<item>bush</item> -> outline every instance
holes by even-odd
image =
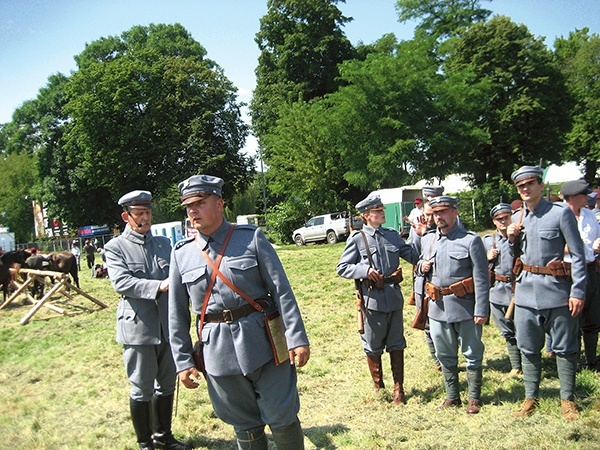
[[[291,200],[287,200],[269,208],[267,215],[267,227],[269,231],[269,238],[274,241],[280,243],[292,243],[292,232],[304,224],[311,214],[309,208],[302,202]]]
[[[514,184],[503,181],[500,182],[486,183],[475,189],[459,193],[459,205],[460,217],[465,227],[470,230],[475,231],[483,231],[494,227],[489,214],[492,207],[501,202],[510,203],[519,197]]]

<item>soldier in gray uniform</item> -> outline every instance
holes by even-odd
[[[201,335],[208,392],[215,412],[220,419],[234,427],[239,449],[267,450],[268,445],[264,430],[268,424],[277,448],[281,450],[304,449],[304,439],[298,415],[300,405],[297,384],[296,368],[306,365],[310,355],[308,340],[299,308],[279,258],[260,228],[250,225],[231,225],[223,218],[222,179],[207,175],[195,175],[179,184],[182,203],[193,226],[198,232],[195,238],[180,241],[173,250],[170,269],[169,311],[170,339],[179,378],[187,388],[193,389],[199,386],[199,373],[194,364],[190,331],[191,319],[190,310],[200,317],[205,305],[205,316]],[[240,292],[269,311],[276,309],[281,315],[290,359],[277,365],[265,327],[264,314],[256,309],[218,276],[219,272]],[[204,250],[215,265],[224,247],[217,272],[212,268],[203,255]],[[216,276],[212,289],[208,290],[212,276]],[[230,227],[234,227],[230,239],[226,242]]]
[[[484,235],[483,241],[487,252],[488,263],[490,267],[490,280],[491,284],[490,293],[491,315],[499,331],[506,341],[511,370],[503,380],[522,374],[521,355],[517,345],[515,329],[513,320],[505,317],[512,297],[512,287],[513,277],[512,273],[513,259],[509,246],[509,242],[506,234],[508,225],[512,222],[511,218],[512,212],[511,205],[507,203],[500,203],[491,208],[490,215],[496,228],[496,233]]]
[[[121,216],[126,225],[122,234],[108,242],[104,249],[109,276],[114,289],[120,296],[117,312],[117,342],[123,345],[123,356],[128,377],[131,385],[130,396],[130,412],[140,449],[158,449],[185,450],[191,447],[175,439],[171,430],[172,411],[176,379],[175,367],[168,339],[168,303],[167,292],[169,287],[168,276],[171,247],[169,238],[152,235],[150,230],[152,221],[152,197],[150,192],[137,190],[124,195],[117,202],[124,208]]]
[[[541,377],[541,352],[547,332],[552,340],[552,350],[555,354],[559,378],[562,415],[565,420],[574,420],[580,416],[574,401],[579,341],[578,334],[579,326],[577,317],[584,307],[586,270],[583,245],[573,212],[563,204],[549,202],[543,196],[542,169],[537,166],[523,166],[511,175],[525,206],[513,214],[513,222],[508,226],[507,233],[513,255],[517,252],[521,262],[514,265],[523,269],[516,278],[514,319],[518,345],[522,355],[522,364],[526,399],[520,409],[512,414],[516,417],[529,416],[537,405]],[[566,244],[573,260],[569,268],[563,261]]]
[[[600,370],[597,358],[598,333],[600,329],[600,265],[597,261],[598,257],[593,247],[595,241],[600,240],[600,225],[590,210],[585,207],[588,198],[588,194],[592,192],[585,180],[580,179],[564,183],[560,191],[566,203],[573,212],[576,218],[579,232],[583,242],[587,268],[585,304],[581,314],[581,330],[584,347],[584,367],[596,371]],[[572,256],[568,252],[565,256],[565,261],[570,262]]]
[[[428,313],[431,336],[434,342],[437,356],[441,363],[446,391],[446,399],[440,407],[442,409],[461,406],[458,377],[458,350],[459,346],[465,358],[468,384],[468,414],[477,414],[480,410],[480,399],[482,380],[482,365],[484,345],[481,339],[483,326],[486,322],[489,315],[489,278],[486,254],[482,240],[477,234],[466,230],[457,222],[458,214],[458,198],[449,196],[439,196],[430,200],[437,229],[424,235],[421,244],[422,251],[417,267],[417,273],[427,277],[425,291],[430,300]]]
[[[414,248],[406,244],[397,231],[380,227],[385,221],[384,205],[378,195],[368,197],[356,205],[364,224],[362,231],[353,232],[348,239],[337,267],[338,274],[345,278],[360,280],[360,288],[362,292],[364,317],[364,332],[361,336],[363,348],[367,356],[368,366],[377,391],[384,387],[381,356],[384,350],[389,351],[394,382],[393,404],[403,404],[405,400],[403,385],[404,379],[404,350],[406,346],[403,325],[403,299],[399,284],[402,278],[394,277],[394,273],[400,266],[400,257],[414,265],[418,259],[418,254]]]

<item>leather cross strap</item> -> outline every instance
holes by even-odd
[[[246,294],[238,288],[228,279],[224,275],[219,269],[219,267],[216,263],[212,261],[205,250],[201,250],[202,253],[207,262],[212,269],[213,270],[212,277],[218,277],[231,289],[249,303],[257,310],[264,313],[264,307],[252,299]],[[233,224],[231,227],[233,228]]]
[[[216,280],[217,273],[213,271],[204,298],[200,317],[199,318],[200,323],[196,326],[199,340],[201,340],[201,332],[205,319],[207,304]],[[230,225],[229,229],[219,252],[215,263],[213,263],[208,256],[205,251],[201,250],[206,259],[216,266],[217,270],[221,263],[222,258],[230,239],[234,229],[234,225]],[[196,236],[196,244],[198,247],[197,234]]]

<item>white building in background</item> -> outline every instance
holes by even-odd
[[[8,228],[0,227],[0,250],[7,252],[9,251],[13,251],[16,249],[15,244],[15,232],[8,232]]]

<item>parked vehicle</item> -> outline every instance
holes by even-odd
[[[293,231],[292,239],[299,246],[303,245],[309,242],[314,242],[325,241],[330,244],[333,244],[348,237],[351,227],[351,217],[350,213],[346,211],[326,214],[313,217],[302,227]]]
[[[414,208],[414,200],[418,197],[422,197],[422,188],[415,186],[401,186],[403,187],[383,189],[371,192],[371,195],[378,194],[381,198],[382,202],[386,208],[385,213],[386,217],[386,221],[383,226],[397,230],[403,237],[407,237],[410,231],[410,224],[404,221],[403,218],[409,215],[410,211]]]

